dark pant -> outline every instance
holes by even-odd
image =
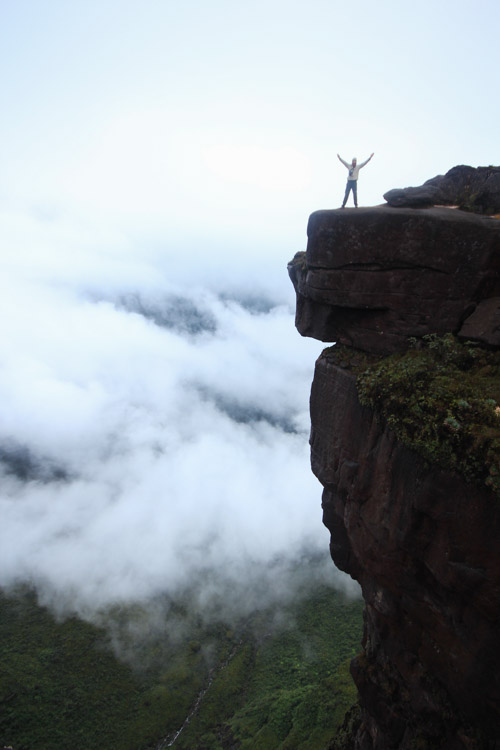
[[[350,191],[352,190],[353,193],[354,203],[356,207],[358,205],[357,198],[357,180],[348,180],[347,183],[343,203],[343,207],[346,205]]]

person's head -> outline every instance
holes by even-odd
[[[355,157],[353,157],[352,160],[352,166],[356,166],[357,162],[357,158]]]

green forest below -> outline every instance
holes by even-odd
[[[230,748],[269,750],[320,750],[331,745],[347,710],[356,702],[356,691],[349,673],[349,662],[360,649],[363,600],[348,597],[312,577],[307,587],[286,604],[276,604],[235,619],[231,624],[213,618],[207,622],[188,594],[169,603],[163,630],[148,626],[148,609],[137,607],[110,609],[97,626],[76,617],[57,618],[46,608],[38,604],[34,591],[28,590],[0,594],[0,744],[17,750],[163,750],[169,746],[186,750],[214,750]]]

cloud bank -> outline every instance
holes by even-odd
[[[241,587],[280,561],[294,561],[304,552],[327,551],[328,535],[322,525],[319,504],[320,487],[309,471],[308,396],[314,360],[322,345],[298,338],[293,323],[293,302],[279,277],[273,290],[269,275],[260,276],[249,257],[224,261],[219,278],[214,274],[213,257],[197,257],[195,273],[189,256],[179,260],[175,250],[150,253],[112,237],[91,238],[64,223],[4,217],[8,246],[4,256],[0,298],[3,339],[0,386],[3,415],[0,432],[0,462],[2,477],[0,544],[0,586],[31,582],[47,601],[60,601],[82,613],[184,591],[209,570],[222,586]],[[286,279],[285,259],[280,259],[282,276]]]

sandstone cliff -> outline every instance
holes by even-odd
[[[485,299],[492,306],[488,320],[482,319],[481,325],[469,331],[468,336],[489,344],[500,345],[500,224],[498,219],[480,216],[448,208],[413,209],[381,207],[314,212],[309,220],[307,254],[298,254],[288,267],[297,293],[296,325],[300,333],[327,342],[341,342],[372,352],[387,354],[407,347],[409,336],[422,336],[430,332],[460,334],[463,325],[471,325],[472,315]]]
[[[343,345],[328,348],[317,361],[311,395],[311,458],[313,471],[323,485],[324,522],[331,532],[331,554],[336,565],[360,582],[366,604],[363,651],[353,662],[351,670],[359,692],[359,712],[353,715],[340,746],[354,750],[438,748],[452,750],[487,750],[500,747],[500,542],[500,498],[493,485],[464,476],[456,465],[434,464],[421,452],[403,444],[392,422],[379,410],[361,405],[358,372],[389,354],[407,349],[410,341],[431,333],[453,333],[491,351],[499,347],[500,249],[500,221],[447,208],[413,209],[384,207],[316,212],[309,221],[307,254],[298,254],[288,266],[297,294],[297,329],[304,335]],[[492,416],[484,438],[491,451],[500,445]],[[449,416],[450,434],[460,431],[460,424]],[[490,378],[498,379],[499,369],[488,364]],[[357,356],[363,365],[352,365]]]

